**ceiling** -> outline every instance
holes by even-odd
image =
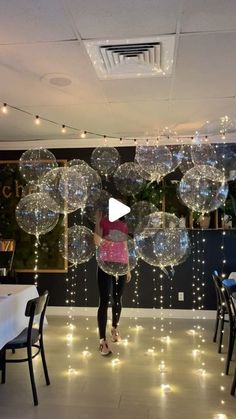
[[[0,100],[46,118],[89,131],[118,137],[143,138],[157,136],[167,126],[180,135],[191,135],[208,121],[213,121],[224,115],[229,115],[235,119],[236,107],[236,0],[230,0],[49,0],[0,0]],[[173,69],[171,76],[134,79],[99,80],[85,47],[83,40],[100,39],[129,39],[147,36],[155,36],[175,34],[175,45]],[[24,148],[34,145],[47,144],[54,147],[70,147],[100,144],[97,139],[79,140],[79,133],[68,130],[66,134],[62,134],[58,126],[42,121],[41,126],[36,126],[32,118],[10,108],[7,115],[0,115],[0,140],[2,149],[11,147]],[[48,80],[55,75],[68,78],[71,83],[66,86],[53,86]]]

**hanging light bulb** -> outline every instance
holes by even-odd
[[[3,105],[1,109],[3,114],[7,114],[8,112],[8,110],[7,103],[3,103]]]
[[[39,115],[36,115],[35,118],[35,123],[36,125],[40,125],[41,122],[40,119]]]
[[[66,133],[66,127],[63,123],[61,130],[61,131],[63,134]]]
[[[87,131],[86,133],[86,131],[82,131],[80,135],[81,138],[86,138]]]

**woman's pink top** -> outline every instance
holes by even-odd
[[[128,264],[127,237],[128,235],[128,228],[127,224],[119,220],[113,221],[115,222],[110,222],[107,218],[103,218],[100,222],[100,227],[102,230],[102,236],[104,240],[101,245],[100,252],[100,258],[105,262],[113,262],[125,264]]]

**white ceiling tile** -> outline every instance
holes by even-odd
[[[110,108],[115,122],[114,125],[114,132],[120,136],[153,136],[157,135],[164,126],[168,125],[170,121],[169,106],[168,101],[142,101],[110,103]]]
[[[63,0],[36,0],[32,1],[26,0],[0,0],[0,44],[11,43],[26,43],[52,41],[75,38],[75,33],[71,25],[71,22],[65,10]]]
[[[172,116],[172,119],[176,124],[174,128],[176,129],[178,133],[188,134],[192,134],[202,126],[206,123],[207,120],[212,121],[217,119],[227,114],[231,117],[235,116],[236,99],[202,99],[196,100],[192,100],[175,100],[171,101],[170,106],[170,112]]]
[[[236,0],[187,0],[185,4],[181,27],[181,32],[215,31],[225,31],[236,30]]]
[[[106,97],[109,102],[123,101],[146,100],[153,100],[168,99],[170,87],[171,80],[169,77],[163,78],[145,78],[137,80],[137,79],[106,81],[102,82],[102,86],[104,93]]]
[[[91,63],[85,51],[77,41],[72,42],[54,43],[46,43],[38,44],[36,49],[32,44],[18,46],[14,45],[0,46],[0,91],[2,100],[19,104],[37,105],[41,105],[73,103],[95,101],[100,102],[104,102],[103,92]],[[70,79],[71,85],[64,87],[52,86],[47,79],[58,73]]]
[[[236,71],[236,54],[235,50],[236,38],[236,33],[218,33],[216,34],[184,35],[180,37],[175,74],[175,79],[173,93],[173,98],[188,98],[227,97],[233,97],[236,93],[236,81],[235,77]]]
[[[94,38],[105,38],[109,39],[141,36],[168,33],[174,33],[176,30],[177,16],[183,0],[128,0],[105,0],[96,2],[93,0],[68,0],[69,6],[79,32],[83,39]]]

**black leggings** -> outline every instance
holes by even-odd
[[[109,297],[112,288],[112,292],[113,301],[112,308],[112,326],[117,327],[120,317],[122,306],[122,297],[126,280],[126,276],[119,276],[118,281],[113,277],[103,271],[98,267],[98,275],[97,273],[98,280],[99,298],[100,296],[99,306],[98,310],[97,317],[100,339],[106,339],[107,312],[108,308],[109,301]]]

